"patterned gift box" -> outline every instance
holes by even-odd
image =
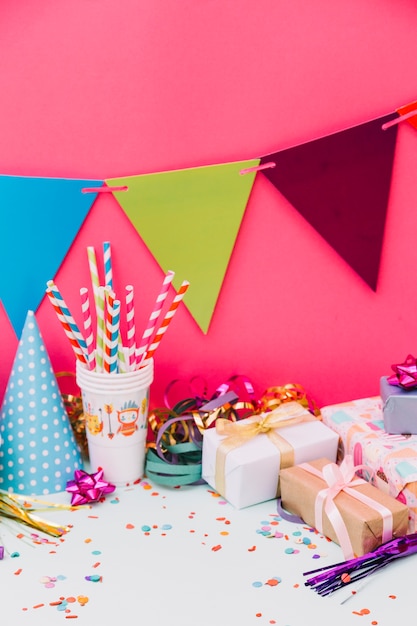
[[[370,468],[370,472],[364,471],[362,475],[368,480],[372,480],[377,487],[408,506],[409,510],[409,532],[417,532],[417,435],[395,435],[389,434],[384,430],[383,403],[380,396],[355,400],[321,408],[323,422],[339,434],[339,461],[347,454],[353,455],[355,465],[364,464]]]

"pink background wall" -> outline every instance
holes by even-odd
[[[0,6],[0,175],[104,178],[202,166],[257,157],[369,121],[416,99],[417,5],[413,0],[256,0],[149,1],[135,0],[41,0],[4,0]],[[261,174],[257,176],[208,334],[204,336],[185,307],[181,307],[157,354],[152,403],[160,406],[165,387],[172,378],[206,375],[211,391],[232,374],[247,374],[259,394],[272,384],[299,383],[322,405],[378,393],[379,378],[410,352],[417,352],[417,296],[414,279],[417,257],[415,234],[417,227],[417,131],[404,121],[399,128],[378,291],[374,293],[302,218]],[[133,282],[140,302],[139,325],[145,321],[161,281],[161,271],[114,198],[107,194],[99,196],[55,279],[70,305],[78,302],[78,289],[89,281],[85,249],[88,244],[99,248],[104,240],[112,241],[117,288]],[[72,352],[49,303],[44,300],[36,315],[55,370],[74,369]],[[6,386],[16,342],[4,315],[0,315],[2,345],[1,392]],[[216,253],[211,241],[206,254]]]

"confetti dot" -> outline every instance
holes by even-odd
[[[256,550],[256,546],[252,546],[253,547],[247,549],[249,550],[247,551],[252,552]]]
[[[253,587],[258,588],[263,586],[263,583],[259,581],[254,581],[252,584]]]
[[[18,552],[14,552],[10,554],[11,558],[16,558],[20,556],[20,553]]]
[[[220,544],[212,547],[212,551],[217,551],[221,549],[223,547]]]
[[[136,527],[133,524],[129,523],[125,525],[126,529],[133,529]],[[149,529],[150,531],[150,528]]]
[[[151,527],[147,525],[143,525],[141,528],[142,531],[145,532],[149,532],[151,531]]]
[[[172,529],[172,525],[170,524],[165,524],[162,526],[162,530],[168,530]]]
[[[286,554],[292,554],[296,551],[292,548],[286,548],[285,551]]]
[[[395,599],[398,597],[395,595],[389,595],[388,597],[391,599]]]
[[[348,584],[351,580],[351,576],[347,573],[343,573],[341,576],[341,581],[346,584],[347,582]]]
[[[101,551],[99,550],[96,550],[92,551],[92,554],[95,555],[100,555],[101,553]]]

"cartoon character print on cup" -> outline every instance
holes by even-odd
[[[103,408],[99,407],[96,411],[89,402],[85,416],[86,420],[86,425],[91,435],[95,436],[104,435],[104,420],[106,420],[107,438],[112,439],[117,435],[121,435],[125,437],[131,437],[137,430],[146,428],[146,418],[148,402],[148,398],[144,397],[140,406],[132,400],[123,403],[120,407],[115,409],[113,404],[104,404]]]

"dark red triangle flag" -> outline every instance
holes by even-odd
[[[376,290],[384,232],[397,132],[397,124],[383,131],[382,125],[398,115],[394,113],[383,117],[313,141],[265,156],[261,160],[261,165],[272,161],[276,167],[263,169],[262,172],[283,195],[372,289]]]

